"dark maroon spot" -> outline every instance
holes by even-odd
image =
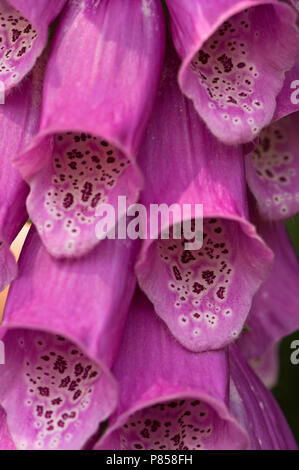
[[[216,293],[217,297],[222,300],[224,299],[225,287],[221,286],[221,288],[220,286]]]
[[[225,72],[228,73],[233,69],[233,64],[231,58],[229,57],[225,54],[224,54],[217,59],[223,66]]]
[[[38,387],[39,392],[41,396],[49,397],[50,393],[49,388],[47,387]]]
[[[60,384],[59,387],[59,388],[63,388],[67,387],[70,382],[70,380],[71,380],[69,376],[66,376],[66,377],[62,379]]]
[[[72,206],[73,202],[74,202],[74,198],[72,194],[71,193],[67,193],[64,198],[63,201],[63,207],[67,209]],[[72,163],[74,163],[73,161]]]
[[[59,354],[54,364],[54,366],[53,370],[58,370],[61,374],[64,373],[67,368],[67,364],[64,358],[60,355]]]
[[[195,260],[195,258],[191,252],[192,251],[186,250],[182,253],[181,260],[183,264],[187,264],[189,261],[194,260]]]
[[[210,57],[211,56],[207,53],[206,53],[202,50],[200,50],[198,54],[198,58],[199,62],[200,62],[204,65],[207,64]]]
[[[176,267],[178,266],[173,266],[173,272],[176,280],[182,280],[181,274],[178,268]]]
[[[214,271],[206,270],[202,272],[202,277],[206,282],[209,285],[213,284],[213,283],[216,278],[215,274],[214,276]]]
[[[21,48],[17,55],[19,57],[23,56],[26,52],[27,48],[25,46]]]
[[[36,406],[37,416],[40,417],[41,417],[43,413],[43,406],[38,405]]]
[[[204,286],[196,281],[196,283],[195,281],[192,287],[193,292],[197,294],[200,294],[203,290],[207,289]]]
[[[16,29],[12,29],[12,41],[15,42],[17,41],[21,34],[21,31],[20,31]]]
[[[83,202],[87,202],[92,194],[93,185],[89,182],[85,182],[83,188],[83,190],[81,190],[82,196],[82,200]]]
[[[81,390],[77,390],[74,394],[73,396],[73,400],[74,400],[78,399],[81,395],[82,394]]]

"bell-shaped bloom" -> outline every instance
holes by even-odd
[[[5,346],[5,365],[1,365],[0,388],[0,404],[6,411],[8,428],[18,449],[79,449],[96,431],[100,422],[106,419],[113,411],[117,403],[117,386],[110,370],[118,349],[128,309],[136,284],[133,269],[137,245],[127,241],[106,240],[90,254],[79,260],[57,260],[49,255],[33,227],[27,238],[20,258],[18,279],[12,283],[7,300],[0,336]]]
[[[25,180],[29,183],[31,190],[27,202],[29,214],[49,252],[56,257],[75,257],[83,255],[92,249],[99,241],[95,234],[96,210],[103,203],[116,204],[118,195],[126,196],[129,204],[136,201],[142,184],[142,179],[134,158],[151,110],[158,83],[164,52],[165,29],[162,6],[158,0],[147,3],[137,0],[126,2],[120,0],[95,2],[88,0],[84,2],[69,2],[63,13],[54,37],[46,72],[43,95],[43,109],[39,132],[27,152],[19,157],[16,162]]]
[[[269,223],[257,220],[257,227],[259,232],[273,251],[275,256],[268,278],[263,284],[253,299],[252,307],[246,323],[248,327],[245,330],[239,340],[239,345],[244,355],[248,359],[254,359],[259,357],[266,353],[272,346],[285,336],[291,333],[299,328],[298,290],[299,280],[299,268],[297,259],[285,228],[281,222]]]
[[[245,449],[248,443],[246,434],[232,417],[229,410],[229,369],[226,351],[214,351],[200,354],[191,352],[179,344],[170,334],[164,323],[156,316],[153,307],[144,295],[137,293],[129,313],[123,340],[113,371],[118,382],[120,393],[118,407],[109,421],[108,431],[94,448],[105,450],[149,450]]]
[[[263,127],[269,124],[275,110],[276,98],[283,85],[285,72],[293,66],[298,56],[299,34],[296,25],[296,13],[292,7],[276,0],[166,0],[171,19],[173,41],[177,51],[182,60],[179,76],[180,87],[186,96],[192,99],[197,111],[213,133],[222,141],[228,143],[245,143],[254,139]]]
[[[40,83],[42,79],[44,63],[45,58],[41,57],[30,75],[23,82],[20,86],[13,89],[3,105],[0,105],[0,152],[1,156],[0,167],[0,291],[4,289],[16,275],[16,261],[8,248],[28,218],[26,207],[26,200],[29,190],[28,186],[23,180],[18,170],[12,166],[13,157],[22,151],[30,142],[37,129],[40,110]]]
[[[259,210],[264,218],[272,220],[278,220],[295,215],[299,210],[299,156],[298,139],[299,111],[285,117],[263,129],[259,137],[259,144],[252,152],[246,155],[246,175],[248,184],[257,201]]]
[[[256,374],[264,384],[268,388],[270,389],[276,385],[278,379],[279,369],[279,343],[275,343],[269,347],[267,351],[260,356],[255,358],[248,361],[250,365],[254,370]]]
[[[16,450],[16,448],[13,441],[7,425],[7,419],[6,414],[3,408],[0,405],[0,450]]]
[[[237,346],[234,344],[230,346],[229,358],[231,379],[230,386],[230,409],[237,420],[247,431],[250,441],[249,449],[254,450],[295,450],[297,447],[294,438],[283,414],[273,396],[262,383],[243,358]]]
[[[176,82],[177,61],[169,59],[164,72],[164,78],[140,153],[138,162],[146,177],[146,186],[141,196],[141,202],[147,207],[149,223],[147,228],[149,233],[153,223],[152,206],[162,204],[161,210],[175,205],[173,223],[175,228],[178,219],[187,221],[195,210],[190,225],[196,221],[196,204],[203,204],[203,243],[200,249],[185,249],[187,235],[177,237],[174,229],[169,231],[169,239],[162,238],[170,225],[170,218],[162,217],[162,235],[158,240],[150,239],[150,233],[145,241],[136,267],[136,271],[140,286],[152,302],[158,315],[166,322],[171,331],[182,344],[193,351],[201,351],[220,348],[236,338],[241,331],[251,305],[252,297],[266,276],[273,255],[256,233],[254,226],[248,222],[245,178],[242,152],[240,147],[229,147],[218,141],[208,130],[195,111],[191,101],[186,99],[180,91]]]
[[[50,24],[60,12],[67,0],[57,0],[53,1],[45,0],[0,0],[0,80],[4,86],[5,90],[8,90],[18,83],[31,69],[42,52],[46,44],[48,37],[48,27]]]

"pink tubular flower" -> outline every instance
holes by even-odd
[[[135,287],[133,268],[137,245],[123,241],[105,240],[94,252],[80,260],[56,260],[49,255],[43,246],[36,231],[32,229],[27,239],[19,262],[19,276],[10,289],[0,336],[5,345],[5,363],[2,367],[0,381],[0,403],[6,411],[8,427],[18,449],[79,449],[97,429],[99,424],[111,414],[117,403],[117,386],[109,370],[116,355],[129,304]]]
[[[129,205],[137,200],[142,183],[142,179],[134,159],[150,113],[157,86],[164,53],[164,22],[162,8],[158,0],[145,5],[141,0],[126,2],[120,0],[95,2],[88,0],[84,3],[71,2],[67,5],[55,34],[46,73],[43,95],[43,111],[39,132],[26,153],[17,158],[16,163],[31,189],[27,204],[30,217],[36,226],[49,252],[56,257],[78,257],[90,251],[99,241],[95,235],[96,210],[102,202],[116,205],[118,195],[127,195]]]
[[[203,226],[203,245],[200,250],[184,250],[185,238],[175,239],[173,234],[166,240],[151,240],[147,237],[137,264],[136,271],[140,286],[152,302],[158,315],[166,322],[171,331],[182,344],[193,351],[203,351],[222,347],[235,339],[239,335],[250,308],[252,297],[266,276],[273,255],[257,235],[254,226],[247,220],[247,204],[245,192],[245,178],[241,148],[225,146],[214,138],[194,111],[192,103],[181,94],[176,84],[176,60],[167,64],[157,102],[140,152],[139,163],[147,179],[147,185],[141,196],[141,202],[150,210],[150,204],[176,204],[182,208],[184,204],[202,203],[204,219]]]
[[[274,344],[292,332],[299,328],[298,294],[299,276],[299,268],[297,260],[285,228],[281,223],[268,223],[261,220],[257,220],[258,231],[273,251],[275,256],[268,278],[263,284],[253,299],[252,307],[247,322],[248,328],[243,333],[239,340],[239,344],[244,356],[248,359],[254,359],[259,357],[266,353]]]
[[[40,108],[40,83],[42,79],[44,64],[44,58],[40,58],[38,62],[30,75],[26,77],[19,87],[12,90],[4,105],[0,105],[0,151],[1,155],[0,170],[0,291],[4,289],[16,275],[16,266],[14,258],[9,249],[10,245],[28,218],[25,204],[29,189],[27,185],[22,178],[18,170],[12,166],[12,159],[28,145],[37,130],[36,126]]]
[[[296,247],[297,217],[284,223],[284,219],[299,215],[299,0],[0,0],[0,450],[107,450],[114,462],[129,462],[132,451],[149,451],[159,465],[164,451],[177,454],[166,458],[163,463],[179,463],[178,453],[201,450],[290,450],[298,448],[282,410],[292,418],[298,411],[285,405],[291,396],[280,395],[293,384],[284,377],[286,336],[299,329],[299,266],[291,241]],[[289,343],[290,370],[299,360],[298,337]],[[279,391],[281,411],[269,389],[276,385]]]
[[[250,442],[249,449],[254,450],[296,450],[298,449],[288,425],[279,407],[272,394],[268,391],[242,357],[237,347],[234,343],[230,348],[229,360],[231,377],[230,386],[230,408],[233,415],[240,425],[244,427],[248,434]]]
[[[175,341],[163,323],[154,313],[152,305],[144,296],[138,293],[129,314],[123,341],[113,372],[119,384],[120,395],[117,409],[111,418],[107,432],[97,445],[97,449],[113,450],[122,449],[128,450],[147,449],[161,450],[210,449],[241,449],[247,446],[246,434],[232,417],[229,411],[228,387],[229,373],[227,355],[224,350],[200,354],[192,353]]]
[[[299,34],[295,25],[296,15],[292,8],[276,0],[193,0],[166,0],[170,13],[173,39],[177,52],[183,61],[179,73],[179,81],[182,91],[193,100],[196,109],[211,131],[222,141],[233,144],[249,142],[257,136],[261,129],[270,123],[275,109],[275,99],[283,85],[284,75],[293,65],[298,55],[298,44]]]
[[[6,90],[8,90],[22,80],[24,76],[28,73],[41,53],[46,44],[48,36],[48,26],[60,12],[67,0],[57,0],[53,1],[45,0],[0,0],[0,79],[4,84]]]
[[[264,387],[252,371],[245,363],[236,347],[230,348],[229,361],[225,350],[198,354],[188,351],[176,342],[162,322],[154,314],[152,305],[138,293],[130,312],[120,352],[113,371],[120,385],[120,396],[118,406],[110,421],[108,429],[97,445],[95,449],[117,450],[151,449],[155,450],[246,449],[282,449],[295,448],[294,440],[282,414],[270,393]]]
[[[246,155],[246,175],[248,184],[258,203],[258,208],[265,219],[277,220],[293,216],[299,211],[299,154],[298,139],[299,111],[285,117],[265,128],[261,133],[259,137],[259,144],[250,154]]]

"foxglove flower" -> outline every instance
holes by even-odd
[[[259,137],[259,144],[252,152],[246,156],[246,174],[249,187],[257,200],[260,213],[267,219],[277,220],[293,216],[299,211],[299,156],[298,139],[299,111],[283,118],[267,127],[263,129]]]
[[[104,202],[116,205],[118,194],[127,196],[129,205],[136,200],[143,181],[134,160],[152,105],[158,83],[164,51],[164,22],[162,8],[158,0],[146,4],[140,0],[125,2],[121,0],[95,2],[88,0],[83,3],[71,2],[66,6],[54,38],[46,73],[43,96],[43,110],[39,132],[27,152],[19,157],[16,162],[23,176],[31,188],[27,203],[30,218],[36,226],[49,252],[56,257],[78,257],[90,251],[99,241],[95,233],[97,207]],[[120,218],[125,214],[118,214]]]
[[[39,115],[41,95],[40,94],[40,83],[42,79],[44,67],[44,57],[40,58],[33,71],[22,83],[19,87],[14,89],[6,99],[5,104],[0,106],[0,151],[1,155],[0,170],[0,291],[4,289],[16,275],[16,267],[15,260],[9,249],[10,245],[28,218],[25,204],[29,189],[27,185],[23,180],[18,170],[12,166],[12,161],[13,157],[24,150],[29,144],[33,136],[37,130],[37,120]]]
[[[203,203],[204,218],[203,227],[203,245],[200,250],[184,250],[185,237],[177,241],[172,233],[169,240],[150,240],[150,233],[145,241],[137,264],[136,271],[140,286],[152,302],[158,315],[165,321],[176,338],[185,346],[194,351],[201,351],[220,348],[238,337],[249,311],[252,297],[266,276],[272,255],[247,219],[247,206],[244,167],[241,147],[227,147],[214,138],[194,110],[192,103],[182,95],[176,83],[177,61],[169,59],[155,108],[140,152],[139,163],[142,170],[147,177],[147,185],[141,196],[141,202],[150,210],[150,204],[177,204],[183,209],[184,204]]]
[[[234,343],[230,348],[229,360],[231,377],[230,386],[230,404],[231,410],[236,419],[247,431],[250,441],[249,449],[254,450],[297,450],[297,445],[286,421],[272,394],[267,390],[242,357],[236,345]]]
[[[67,0],[57,0],[53,1],[43,0],[0,0],[0,79],[7,91],[19,82],[31,69],[42,52],[46,44],[48,37],[48,27],[50,24],[60,12]]]
[[[114,450],[121,449],[125,450],[148,449],[160,450],[213,449],[241,449],[247,446],[246,434],[232,417],[229,411],[228,390],[229,372],[227,356],[224,350],[198,354],[189,351],[176,342],[163,323],[154,313],[152,305],[144,296],[138,293],[130,311],[122,344],[113,372],[119,384],[120,395],[117,409],[109,423],[108,431],[97,445],[96,449]]]
[[[136,245],[124,240],[120,241],[106,240],[94,252],[80,260],[56,260],[50,256],[42,244],[36,231],[32,228],[26,240],[19,263],[19,277],[11,286],[6,306],[0,337],[5,345],[6,356],[0,379],[0,403],[7,413],[7,423],[17,449],[79,449],[97,429],[100,422],[111,414],[117,403],[117,385],[109,370],[116,355],[128,309],[135,286],[133,271],[136,249]]]
[[[138,293],[129,315],[122,345],[113,371],[120,385],[120,397],[117,409],[111,418],[108,429],[95,448],[109,450],[123,449],[128,450],[145,449],[161,450],[242,449],[281,449],[296,448],[294,440],[282,414],[273,398],[246,364],[236,347],[230,349],[229,360],[225,350],[203,353],[193,353],[179,345],[169,333],[164,324],[154,315],[153,308],[143,296]]]
[[[273,345],[286,336],[299,328],[298,294],[299,276],[299,268],[297,259],[285,228],[281,223],[269,223],[257,220],[258,231],[273,251],[275,255],[268,278],[263,284],[253,300],[252,307],[247,322],[248,327],[243,333],[239,340],[239,344],[244,356],[248,359],[252,359],[257,358],[266,353]]]
[[[295,25],[297,16],[291,7],[276,0],[221,0],[213,0],[208,2],[204,0],[166,0],[170,14],[174,44],[182,60],[179,76],[180,87],[185,94],[193,100],[196,109],[213,133],[221,140],[227,143],[244,143],[253,140],[262,128],[270,123],[275,109],[275,99],[283,85],[285,72],[293,66],[298,55],[298,30]]]

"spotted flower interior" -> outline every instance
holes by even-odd
[[[6,366],[3,372],[5,380],[1,381],[0,392],[1,400],[8,414],[8,424],[15,443],[19,449],[69,449],[81,447],[91,434],[95,432],[101,419],[101,414],[107,403],[107,395],[103,396],[103,383],[105,379],[104,375],[96,364],[85,356],[79,348],[61,336],[26,330],[14,330],[6,335],[5,342],[8,346],[6,353]]]
[[[156,311],[164,320],[172,332],[184,346],[194,351],[202,351],[221,347],[236,338],[240,332],[249,310],[253,292],[257,289],[256,278],[256,272],[258,261],[258,246],[257,241],[246,236],[237,222],[214,218],[204,219],[203,232],[203,246],[198,250],[185,250],[185,238],[179,239],[159,240],[151,245],[147,259],[139,272],[139,281],[142,288],[154,304]],[[245,250],[251,254],[250,260],[247,256]],[[163,296],[156,295],[163,290]]]
[[[247,173],[247,178],[250,188],[257,200],[260,211],[265,217],[275,220],[281,219],[295,215],[299,209],[299,154],[297,138],[298,134],[299,117],[299,113],[295,113],[274,123],[263,130],[260,135],[259,140],[259,144],[255,150],[247,157],[246,167]]]
[[[189,399],[191,398],[166,401],[143,409],[131,415],[127,422],[116,432],[119,440],[119,449],[124,450],[197,450],[219,448],[230,448],[231,446],[227,423],[219,417],[212,407],[197,399]]]
[[[37,37],[37,32],[27,19],[20,13],[10,6],[6,0],[0,0],[0,80],[6,84],[4,85],[8,88],[16,83],[23,75],[26,68],[26,60],[31,61],[32,60],[29,56],[33,53]]]
[[[183,78],[183,92],[186,80],[186,94],[192,98],[199,113],[206,122],[213,133],[223,141],[230,143],[246,142],[255,138],[264,126],[268,124],[275,108],[275,97],[282,86],[284,71],[289,69],[293,65],[283,50],[289,34],[283,19],[283,12],[276,11],[272,5],[263,5],[245,10],[226,20],[208,39],[194,56],[190,64],[190,70],[185,72],[187,78]],[[279,37],[280,41],[273,42],[273,37]]]
[[[34,174],[31,180],[31,191],[28,201],[28,208],[30,215],[50,253],[55,256],[82,255],[91,249],[98,241],[95,234],[95,226],[98,221],[97,210],[101,203],[109,203],[117,207],[117,198],[119,194],[127,196],[130,201],[135,195],[131,185],[134,181],[133,170],[127,157],[115,147],[105,140],[86,133],[67,132],[63,134],[58,134],[53,137],[53,149],[48,159],[48,163],[43,169],[41,173]],[[116,217],[121,215],[116,212]]]

